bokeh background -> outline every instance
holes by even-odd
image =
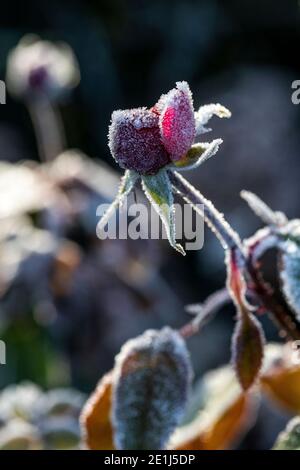
[[[233,111],[231,120],[213,120],[210,138],[223,137],[224,143],[216,158],[187,176],[191,182],[213,201],[243,237],[250,236],[260,225],[238,195],[243,188],[254,191],[273,207],[292,217],[300,216],[299,185],[300,108],[291,102],[291,82],[299,78],[300,9],[298,1],[244,0],[163,1],[153,0],[36,1],[18,2],[12,0],[1,5],[0,26],[0,78],[5,79],[7,55],[25,33],[35,33],[46,39],[67,42],[73,49],[80,67],[81,83],[60,107],[66,134],[67,148],[77,148],[89,157],[76,170],[76,178],[67,177],[58,184],[73,204],[71,215],[58,238],[49,221],[61,215],[57,206],[42,210],[33,203],[3,218],[0,254],[0,337],[7,343],[7,364],[0,367],[0,387],[29,379],[43,387],[72,386],[84,392],[91,391],[100,377],[112,367],[115,355],[125,341],[151,327],[156,328],[166,324],[177,328],[189,320],[184,304],[199,302],[224,284],[223,252],[210,232],[206,230],[204,248],[199,252],[189,252],[185,258],[175,253],[166,242],[98,241],[95,233],[97,204],[112,198],[116,191],[119,171],[110,155],[107,143],[107,128],[113,109],[153,105],[161,94],[173,87],[176,81],[187,80],[193,92],[195,106],[218,101]],[[18,162],[26,160],[39,162],[38,148],[33,126],[25,104],[8,94],[6,105],[0,107],[0,148],[1,172],[6,171],[5,161],[18,167]],[[229,360],[234,310],[230,307],[223,309],[205,331],[189,341],[196,376]],[[265,409],[271,427],[259,423],[244,445],[258,448],[271,445],[285,418]],[[17,208],[23,197],[22,191],[15,192],[16,181],[12,173],[7,197],[0,198],[0,214],[8,200]],[[267,319],[263,319],[269,340],[278,340],[278,334]],[[1,188],[5,188],[6,174],[2,172]]]

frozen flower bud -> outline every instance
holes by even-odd
[[[115,441],[117,449],[142,449],[146,450],[153,449],[164,449],[171,434],[180,421],[185,407],[192,373],[189,356],[184,340],[176,331],[166,327],[160,331],[148,330],[142,335],[126,343],[117,357],[114,373],[114,390],[112,416],[115,433]]]
[[[164,145],[171,157],[171,160],[176,161],[185,155],[189,150],[195,139],[195,119],[193,105],[192,95],[188,85],[186,82],[177,82],[177,88],[172,89],[167,95],[163,95],[154,109],[161,115],[159,120],[161,136]]]
[[[111,124],[109,130],[109,145],[112,155],[122,168],[133,170],[141,174],[155,174],[164,166],[169,163],[169,156],[161,141],[158,123],[159,119],[155,113],[145,108],[138,108],[130,110],[121,110],[113,112]]]
[[[287,301],[290,306],[294,312],[298,321],[300,321],[300,250],[297,245],[289,241],[284,244],[286,248],[282,258],[282,269],[280,273],[282,284],[282,288]]]
[[[42,95],[46,96],[50,99],[55,99],[60,97],[77,84],[79,80],[79,72],[77,62],[72,51],[69,46],[63,43],[54,44],[48,41],[44,41],[35,36],[29,35],[23,38],[16,47],[9,53],[7,64],[7,83],[11,92],[17,96],[26,97],[34,97]]]

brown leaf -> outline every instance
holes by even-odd
[[[111,411],[112,383],[112,372],[108,372],[99,382],[95,390],[86,403],[81,414],[80,421],[82,429],[84,442],[87,448],[91,450],[114,450],[113,435],[113,430],[110,417]]]
[[[244,309],[244,310],[239,313],[240,318],[238,320],[232,340],[232,361],[236,371],[238,379],[243,389],[246,390],[253,385],[258,375],[262,365],[264,342],[264,336],[260,324],[252,314]]]
[[[272,363],[261,376],[261,386],[263,391],[273,400],[286,409],[295,414],[300,414],[300,366],[299,357],[297,363],[297,351],[294,349],[289,349],[285,346],[281,346],[281,357]]]
[[[256,413],[256,395],[242,392],[233,371],[230,367],[223,367],[213,372],[207,374],[206,385],[206,393],[208,396],[208,401],[193,421],[177,429],[171,440],[170,448],[176,450],[219,450],[229,448],[251,426]]]

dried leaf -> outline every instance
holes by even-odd
[[[295,343],[291,343],[291,346],[277,346],[281,348],[281,354],[266,367],[261,376],[260,380],[262,389],[267,395],[281,406],[293,413],[300,413],[300,369],[299,352]]]
[[[82,428],[84,442],[88,449],[93,450],[114,450],[113,435],[113,430],[111,422],[112,383],[112,372],[110,372],[101,379],[96,389],[86,403],[81,414],[80,420]]]
[[[226,366],[209,373],[205,375],[203,381],[202,394],[206,395],[206,401],[202,404],[202,408],[190,423],[178,428],[172,437],[170,444],[170,448],[177,450],[219,450],[228,448],[247,431],[252,424],[256,409],[256,395],[242,392],[235,376],[234,372],[230,367]]]
[[[258,376],[262,365],[264,342],[264,338],[263,331],[260,324],[252,314],[244,309],[239,314],[239,318],[237,322],[234,334],[232,340],[232,361],[237,374],[238,379],[243,389],[246,390],[253,385]]]

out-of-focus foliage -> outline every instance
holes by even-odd
[[[279,435],[274,445],[273,450],[300,450],[300,418],[296,417],[288,423],[288,425],[284,431]]]
[[[70,389],[52,389],[51,391],[45,392],[37,386],[33,384],[25,382],[17,386],[12,385],[4,389],[0,395],[0,450],[9,449],[17,450],[54,449],[75,449],[79,447],[80,441],[80,431],[78,419],[79,413],[84,402],[84,394]]]
[[[215,450],[235,447],[255,424],[260,411],[260,396],[266,392],[266,396],[270,397],[269,390],[265,383],[273,381],[271,399],[275,399],[275,403],[286,406],[292,414],[297,414],[299,409],[297,405],[293,394],[286,398],[287,402],[283,404],[282,395],[282,385],[285,379],[289,380],[288,391],[292,387],[298,391],[298,402],[299,400],[299,385],[297,375],[288,377],[291,368],[299,374],[300,368],[299,363],[291,363],[295,358],[293,349],[289,346],[283,346],[277,343],[267,345],[261,378],[256,387],[247,392],[242,390],[231,367],[225,366],[206,374],[194,386],[189,398],[183,419],[169,440],[167,448],[182,450]],[[109,372],[99,383],[95,391],[87,402],[81,415],[82,432],[84,445],[93,450],[114,448],[114,433],[117,429],[112,426],[111,416],[112,398],[114,390],[113,372]],[[281,373],[284,378],[282,384],[277,381],[277,367],[281,369]],[[143,411],[136,414],[136,419],[142,418]],[[118,426],[118,423],[114,422],[114,426]],[[149,401],[147,409],[151,406]],[[129,392],[134,396],[134,391]]]
[[[0,186],[4,196],[0,205],[0,215],[2,219],[0,239],[0,269],[1,291],[0,319],[1,337],[12,345],[11,333],[17,324],[23,323],[25,336],[30,322],[41,337],[45,353],[40,354],[52,369],[50,358],[58,356],[49,340],[54,339],[57,343],[61,366],[69,358],[72,378],[77,383],[89,383],[95,379],[99,365],[103,371],[114,357],[114,343],[120,347],[127,337],[128,332],[114,326],[119,305],[118,298],[122,298],[122,321],[126,323],[126,318],[141,318],[141,325],[145,320],[145,326],[153,324],[152,320],[140,313],[151,309],[157,322],[180,309],[176,299],[167,294],[170,290],[153,266],[155,258],[159,267],[160,255],[147,240],[134,250],[130,247],[131,243],[107,240],[99,241],[96,236],[97,217],[96,211],[99,204],[110,202],[117,188],[117,179],[114,173],[103,165],[93,162],[77,151],[67,151],[52,162],[42,165],[26,162],[16,166],[3,162],[0,174]],[[31,377],[47,384],[50,371],[45,370],[45,379],[39,372]],[[20,354],[20,340],[16,338],[16,356]],[[89,359],[96,365],[87,369],[84,362]],[[131,322],[133,334],[141,327]],[[26,377],[21,355],[21,377]],[[53,377],[54,382],[61,382],[60,374]],[[106,362],[103,361],[103,347],[107,352]],[[152,265],[151,273],[146,270],[151,261]],[[105,334],[101,333],[105,324]]]
[[[172,449],[201,450],[212,450],[225,449],[232,446],[236,441],[240,440],[245,432],[252,426],[255,419],[257,404],[257,398],[254,393],[243,393],[235,377],[234,371],[228,365],[216,370],[217,371],[208,372],[196,386],[190,400],[190,405],[191,411],[187,415],[188,422],[178,428],[171,440],[170,446]]]

